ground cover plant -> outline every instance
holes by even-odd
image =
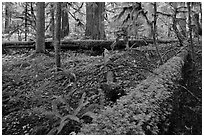
[[[80,130],[83,124],[91,123],[94,118],[98,114],[107,106],[111,107],[120,96],[125,95],[141,81],[145,79],[157,66],[158,59],[157,55],[153,54],[149,51],[129,50],[131,51],[116,51],[109,53],[111,57],[105,64],[104,60],[104,56],[89,56],[84,53],[78,53],[69,51],[63,52],[63,57],[62,64],[63,72],[55,72],[54,58],[43,54],[40,54],[34,57],[30,56],[31,51],[27,53],[20,51],[22,53],[14,53],[17,51],[12,51],[12,54],[3,55],[2,62],[2,81],[3,79],[2,88],[2,130],[3,134],[77,134]],[[179,100],[183,103],[182,108],[185,107],[187,112],[180,111],[173,113],[178,116],[173,122],[175,122],[172,128],[175,134],[182,134],[199,133],[200,131],[193,122],[200,120],[201,116],[201,107],[199,102],[191,94],[189,97],[189,92],[181,93],[182,98]],[[197,80],[195,82],[198,86],[190,86],[189,91],[197,90],[192,94],[199,98],[200,98],[201,79],[199,79],[201,71],[198,69],[192,77]],[[178,50],[175,45],[168,45],[160,49],[161,53],[166,56],[166,60],[173,56]],[[184,127],[177,123],[177,119],[182,115],[181,121],[187,121],[190,126],[191,124],[191,129],[181,129]],[[174,50],[165,55],[167,49],[171,49],[174,46]],[[115,76],[107,76],[107,72],[113,72]],[[192,112],[196,114],[196,119],[190,115]],[[200,52],[197,52],[197,58],[200,59]],[[195,64],[200,68],[200,61]],[[110,93],[111,90],[114,96],[105,93]],[[106,84],[108,79],[111,84]],[[147,53],[151,57],[147,59]],[[193,85],[192,81],[188,81]],[[112,97],[117,97],[116,99]]]

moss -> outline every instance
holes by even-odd
[[[173,107],[174,94],[178,89],[177,83],[182,79],[182,69],[187,54],[186,50],[185,53],[178,54],[178,56],[172,58],[166,63],[156,70],[154,71],[159,75],[153,75],[148,78],[140,83],[136,88],[131,90],[128,95],[121,98],[117,101],[117,104],[112,107],[108,107],[100,114],[94,120],[92,124],[84,125],[81,130],[81,134],[98,134],[103,135],[107,134],[111,135],[116,134],[122,135],[121,134],[127,135],[128,134],[139,134],[137,135],[146,134],[160,134],[167,130],[163,128],[169,126],[168,117],[171,115]]]

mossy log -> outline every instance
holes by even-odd
[[[112,40],[64,40],[62,41],[61,42],[61,47],[62,49],[75,50],[81,49],[84,50],[103,51],[104,48],[111,49],[110,46],[114,41]],[[35,48],[35,42],[33,41],[21,41],[23,42],[16,41],[13,41],[9,42],[2,42],[2,47],[5,48]],[[153,42],[152,40],[145,40],[139,39],[141,40],[131,40],[130,42],[130,46],[133,46],[131,45],[135,44],[134,48],[135,47],[143,46]],[[122,40],[120,40],[116,46],[115,48],[118,49],[123,49],[126,47],[124,41]],[[54,45],[53,47],[52,41],[46,41],[45,44],[45,48],[48,49],[54,49]],[[177,40],[159,40],[158,43],[168,43],[177,42]]]
[[[171,118],[174,109],[175,103],[175,99],[179,92],[180,88],[179,84],[184,80],[183,78],[184,74],[183,74],[186,64],[191,63],[188,61],[189,55],[187,49],[183,49],[177,56],[171,58],[164,64],[153,72],[157,74],[153,74],[139,84],[136,88],[131,90],[128,95],[121,97],[113,107],[108,107],[101,112],[101,114],[97,115],[92,124],[88,124],[83,126],[79,134],[85,134],[116,135],[124,135],[157,134],[163,134],[167,133],[170,123],[169,119]]]

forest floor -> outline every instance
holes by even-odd
[[[107,80],[105,75],[107,70],[104,64],[104,56],[91,56],[86,53],[79,53],[71,51],[62,52],[61,58],[62,62],[63,73],[57,72],[55,70],[55,58],[43,54],[39,54],[35,56],[30,56],[34,51],[18,50],[10,50],[9,54],[3,54],[2,57],[2,134],[6,135],[45,134],[70,134],[79,132],[82,124],[90,122],[94,113],[99,113],[101,108],[101,91],[106,92],[107,88],[102,86]],[[127,94],[130,89],[134,88],[152,72],[158,65],[158,57],[154,51],[144,51],[133,50],[129,51],[115,51],[111,54],[112,58],[109,67],[114,73],[114,82],[116,83],[116,87],[114,87],[118,94],[122,93]],[[175,112],[175,119],[172,120],[173,125],[171,134],[201,134],[202,128],[202,103],[197,101],[195,98],[196,97],[202,100],[202,57],[201,46],[196,44],[196,69],[189,80],[188,89],[191,92],[182,92],[180,97],[180,104],[182,107],[182,111]],[[174,53],[179,49],[173,44],[169,44],[165,47],[160,45],[161,46],[160,51],[163,55],[170,49],[175,49],[165,55],[165,61],[176,54]],[[106,97],[105,105],[114,105],[110,98]]]

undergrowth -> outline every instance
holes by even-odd
[[[124,92],[126,94],[128,94],[130,90],[135,88],[140,81],[146,79],[158,65],[157,64],[158,58],[154,52],[154,50],[140,51],[135,50],[129,51],[111,52],[111,58],[107,60],[107,65],[104,65],[104,56],[88,56],[84,53],[80,53],[67,51],[62,53],[62,63],[63,73],[56,73],[55,71],[54,58],[41,54],[35,57],[29,57],[34,51],[18,50],[11,50],[7,55],[3,54],[2,63],[2,133],[6,135],[45,134],[76,134],[80,131],[82,126],[92,122],[101,112],[103,108],[112,107],[114,103],[108,99],[108,95],[103,95],[113,90],[116,94]],[[163,56],[166,62],[170,57],[174,56],[177,49],[175,45],[168,45],[168,47],[159,48]],[[201,71],[197,71],[199,75],[195,75],[195,79],[199,78]],[[142,114],[137,117],[140,119],[144,118]],[[167,52],[173,46],[175,50]],[[199,96],[200,92],[198,91],[195,96]],[[127,133],[131,131],[131,127],[128,131],[123,131]],[[194,106],[186,107],[194,109]],[[119,121],[128,124],[127,121]],[[193,126],[194,133],[197,132]],[[72,78],[74,74],[76,78]],[[110,84],[106,84],[108,80]],[[110,132],[108,128],[106,132]],[[188,89],[192,91],[194,89]],[[147,127],[151,130],[151,127]]]

